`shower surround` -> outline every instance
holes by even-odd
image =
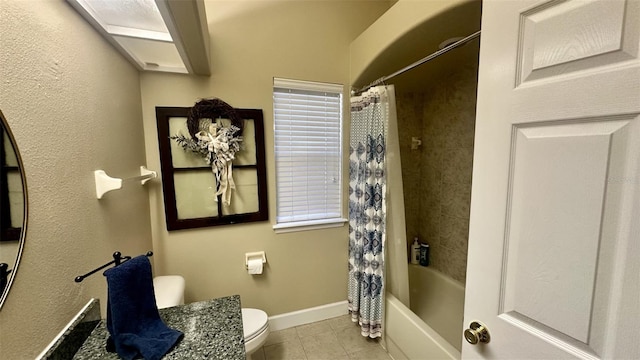
[[[402,92],[402,88],[398,85],[397,107],[404,193],[407,235],[408,242],[412,242],[415,236],[430,245],[431,267],[464,284],[466,276],[466,266],[474,136],[477,81],[477,63],[457,68],[456,72],[426,86],[424,92]],[[416,150],[411,149],[411,137],[421,137],[422,145]]]

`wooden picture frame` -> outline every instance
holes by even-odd
[[[179,135],[190,136],[186,127],[186,122],[190,107],[156,107],[156,112],[159,148],[161,161],[162,181],[167,229],[170,231],[268,220],[268,213],[263,114],[261,109],[235,109],[237,113],[244,121],[242,150],[237,153],[233,163],[233,176],[236,186],[229,206],[223,205],[220,195],[215,195],[216,181],[211,168],[200,155],[185,150],[169,137]]]

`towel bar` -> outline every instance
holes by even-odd
[[[131,259],[131,256],[122,256],[121,252],[115,251],[112,256],[114,260],[111,261],[87,273],[83,275],[78,276],[73,280],[76,282],[81,282],[87,277],[113,264],[117,266],[126,261]],[[153,252],[149,251],[144,255],[150,258],[153,254]]]
[[[157,177],[157,173],[155,171],[149,170],[144,166],[140,166],[140,176],[125,179],[115,178],[109,176],[102,170],[98,170],[94,171],[94,174],[96,186],[96,195],[98,199],[101,199],[104,194],[110,191],[120,189],[122,188],[122,183],[126,181],[140,181],[142,185],[143,185],[150,180]]]

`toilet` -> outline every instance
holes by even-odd
[[[268,336],[269,332],[268,315],[263,311],[258,309],[248,308],[241,308],[245,347],[246,359],[251,360],[251,354],[263,346]]]
[[[268,315],[262,310],[250,308],[241,308],[246,358],[251,360],[251,354],[264,345],[269,333]],[[157,307],[160,309],[184,304],[184,297],[185,281],[183,277],[178,275],[169,275],[167,276],[158,276],[153,279],[153,283]]]
[[[170,275],[168,276],[158,276],[153,279],[153,284],[157,307],[160,309],[184,304],[184,297],[185,281],[182,276],[174,275]]]

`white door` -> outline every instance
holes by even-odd
[[[640,59],[640,0],[485,1],[483,7],[476,133],[464,326],[476,320],[485,324],[490,334],[490,342],[472,345],[463,340],[462,358],[545,359],[579,358],[600,359],[640,359]]]

